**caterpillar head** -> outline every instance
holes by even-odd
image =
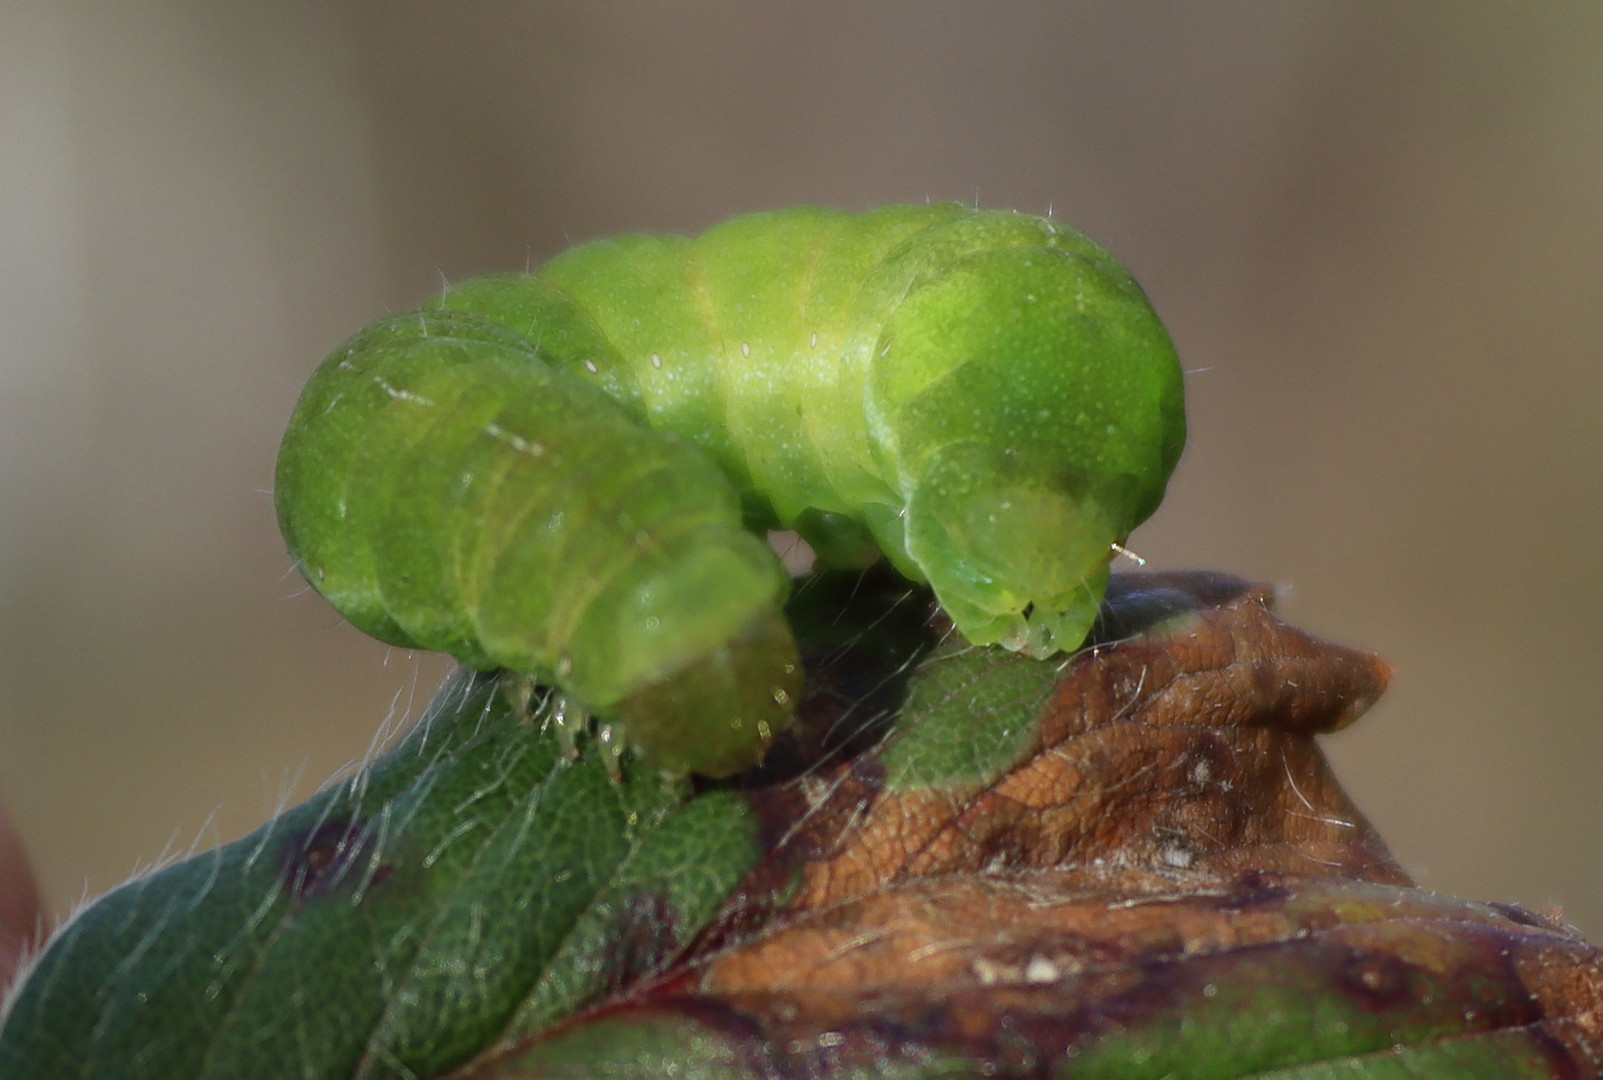
[[[931,584],[958,628],[975,644],[998,644],[1039,657],[1079,647],[1095,618],[1113,548],[1157,507],[1184,442],[1183,390],[1178,360],[1166,332],[1134,280],[1115,262],[1078,234],[1056,247],[1064,233],[1053,232],[1039,241],[967,251],[915,285],[884,322],[869,391],[877,459],[904,499],[902,519],[893,525],[908,559]]]
[[[943,447],[935,456],[908,500],[905,529],[908,555],[925,570],[941,603],[968,639],[978,644],[998,644],[1039,658],[1079,647],[1089,631],[1105,588],[1113,544],[1126,538],[1130,525],[1121,486],[1033,455],[970,441]]]

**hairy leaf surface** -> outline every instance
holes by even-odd
[[[1068,661],[1034,661],[955,639],[928,595],[881,573],[809,579],[791,603],[809,673],[796,724],[760,769],[719,783],[666,779],[628,758],[621,783],[608,778],[593,744],[566,761],[555,734],[510,715],[492,678],[461,676],[449,683],[418,728],[362,771],[242,841],[135,881],[95,903],[57,936],[14,1002],[0,1038],[0,1075],[39,1077],[683,1077],[703,1080],[974,1077],[1316,1080],[1448,1077],[1603,1077],[1603,955],[1556,918],[1417,890],[1340,789],[1312,739],[1353,720],[1382,692],[1390,670],[1374,656],[1324,643],[1278,621],[1265,590],[1213,574],[1116,577],[1090,648]]]

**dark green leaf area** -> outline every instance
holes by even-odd
[[[1038,661],[999,649],[975,648],[953,632],[926,588],[911,586],[883,564],[862,572],[822,572],[802,580],[786,608],[807,664],[808,682],[793,735],[780,741],[770,759],[751,780],[766,783],[824,765],[831,758],[869,752],[862,764],[883,777],[886,790],[970,788],[996,779],[1028,752],[1038,731],[1040,713],[1063,669],[1060,661]],[[1194,597],[1186,610],[1196,611]]]
[[[447,682],[417,729],[369,767],[274,820],[253,836],[131,882],[93,904],[53,941],[0,1033],[0,1076],[121,1078],[434,1077],[482,1049],[515,1018],[537,1024],[654,971],[686,944],[756,859],[754,831],[743,803],[730,795],[687,802],[690,787],[626,760],[622,782],[609,778],[597,753],[566,760],[553,732],[510,714],[493,677],[460,675]]]
[[[984,1080],[1045,1077],[1069,1080],[1105,1075],[1125,1080],[1196,1080],[1225,1074],[1237,1080],[1567,1080],[1598,1075],[1576,1070],[1539,1030],[1519,1029],[1484,1032],[1426,1046],[1398,1046],[1301,1065],[1236,1073],[1218,1073],[1217,1065],[1196,1060],[1162,1073],[1145,1067],[1101,1072],[1100,1064],[1084,1070],[1071,1063],[1009,1072],[990,1063],[932,1052],[918,1046],[888,1044],[875,1062],[835,1062],[823,1039],[815,1062],[793,1069],[776,1069],[774,1062],[745,1053],[739,1039],[685,1018],[657,1016],[613,1020],[592,1025],[530,1050],[514,1062],[464,1073],[463,1080],[582,1080],[604,1076],[608,1080],[751,1080],[774,1077],[803,1080]]]
[[[1183,1075],[1196,1080],[1231,1080],[1263,1070],[1335,1061],[1504,1028],[1521,1028],[1541,1022],[1543,1015],[1506,960],[1513,938],[1468,927],[1434,933],[1403,925],[1344,928],[1328,935],[1240,951],[1200,961],[1143,965],[1137,990],[1098,1002],[1088,1026],[1098,1035],[1083,1052],[1068,1051],[1063,1073],[1079,1080],[1155,1080]],[[1413,954],[1422,949],[1434,954],[1429,966]]]
[[[905,700],[917,661],[928,655],[948,626],[939,621],[933,595],[926,587],[911,585],[883,563],[862,571],[822,571],[800,579],[784,611],[795,632],[807,675],[793,724],[777,740],[762,765],[736,781],[742,789],[767,788],[871,750],[885,738]]]
[[[1013,654],[1000,655],[953,641],[934,654],[922,667],[897,722],[895,736],[880,755],[887,792],[980,786],[995,781],[1032,751],[1042,710],[1054,690],[1058,673],[1056,665]]]

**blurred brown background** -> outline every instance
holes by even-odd
[[[1400,670],[1387,701],[1328,747],[1358,799],[1423,883],[1457,893],[1552,906],[1603,937],[1603,428],[1603,7],[1504,3],[1050,4],[217,3],[4,3],[0,8],[0,793],[32,847],[49,903],[58,911],[169,851],[234,838],[362,753],[385,713],[415,708],[442,667],[365,641],[289,575],[268,495],[277,440],[302,381],[333,344],[368,320],[419,302],[447,279],[540,261],[573,242],[624,229],[696,230],[735,212],[814,200],[854,208],[928,197],[1053,213],[1099,237],[1135,269],[1174,333],[1190,375],[1192,440],[1163,511],[1132,542],[1159,567],[1215,567],[1289,586],[1284,610],[1318,633],[1383,651]]]

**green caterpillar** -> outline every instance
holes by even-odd
[[[389,643],[449,652],[471,668],[504,668],[556,686],[563,700],[600,716],[661,767],[722,776],[754,764],[794,709],[800,664],[781,610],[790,582],[759,533],[770,527],[795,528],[828,566],[864,565],[882,553],[907,578],[927,583],[967,639],[1043,656],[1081,644],[1104,592],[1111,550],[1157,507],[1184,442],[1183,380],[1172,344],[1137,283],[1101,246],[1049,219],[942,204],[890,207],[862,215],[806,207],[736,218],[696,238],[637,234],[577,247],[530,274],[475,278],[416,311],[372,325],[335,351],[307,384],[283,442],[276,477],[277,514],[291,553],[308,580],[358,627]]]

